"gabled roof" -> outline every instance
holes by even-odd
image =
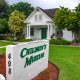
[[[55,13],[58,8],[50,9],[43,9],[39,7],[36,7],[34,10],[28,17],[25,21],[24,23],[26,23],[29,18],[33,15],[36,10],[41,10],[43,12],[52,20]]]
[[[58,8],[50,9],[43,9],[39,7],[38,8],[40,9],[47,15],[52,19],[55,13]]]

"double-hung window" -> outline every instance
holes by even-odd
[[[38,14],[40,15],[35,15],[35,21],[42,21],[42,14]]]
[[[38,15],[35,15],[35,21],[38,21]]]
[[[42,21],[42,14],[39,14],[39,21]]]

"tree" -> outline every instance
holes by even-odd
[[[75,36],[75,40],[78,42],[80,39],[80,3],[75,9],[73,12],[72,10],[68,16],[68,25],[67,29],[73,32],[74,36]]]
[[[68,14],[71,12],[70,9],[62,7],[60,7],[57,11],[56,9],[55,16],[54,15],[53,20],[55,24],[57,27],[57,36],[55,36],[59,39],[62,39],[60,38],[64,35],[63,34],[62,30],[66,28],[67,28],[68,24],[67,17],[68,19]]]
[[[8,9],[9,8],[7,2],[4,0],[0,0],[0,18],[2,18],[7,17]]]
[[[80,30],[80,3],[75,9],[76,15],[77,17],[79,30]]]
[[[16,37],[17,33],[19,33],[23,31],[24,26],[24,22],[25,18],[24,14],[20,12],[15,10],[15,11],[11,13],[11,15],[9,19],[9,23],[8,21],[10,31],[14,34],[14,37]]]
[[[76,12],[70,12],[70,14],[68,16],[68,24],[67,29],[71,31],[72,31],[73,35],[74,33],[75,39],[76,40],[78,41],[79,39],[79,36],[80,32],[79,34],[80,29],[78,25],[78,19],[76,15]]]
[[[33,11],[34,8],[30,5],[32,4],[30,4],[26,2],[27,3],[23,2],[19,2],[19,3],[14,4],[10,6],[10,12],[14,12],[12,11],[17,10],[21,12],[24,12],[24,14],[26,17],[30,15],[29,14]]]
[[[61,29],[68,28],[66,29],[72,31],[75,37],[75,40],[79,41],[80,39],[80,4],[75,8],[76,9],[71,11],[71,10],[67,8],[59,7],[61,8],[57,10],[55,14],[54,21],[58,28]]]
[[[5,19],[0,19],[0,33],[7,33],[9,31],[8,24],[7,20]]]
[[[63,28],[67,27],[67,22],[68,14],[71,12],[70,9],[62,7],[60,7],[57,11],[56,9],[55,15],[53,19],[54,22],[57,27],[57,28],[61,29],[65,29]]]

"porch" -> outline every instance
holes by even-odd
[[[50,39],[50,25],[27,25],[26,29],[26,33],[28,34],[25,35],[26,39],[31,39],[35,40],[40,39]]]

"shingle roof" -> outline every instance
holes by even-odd
[[[49,9],[43,9],[39,7],[43,12],[51,18],[53,18],[53,17],[55,13],[55,11],[59,8]]]

